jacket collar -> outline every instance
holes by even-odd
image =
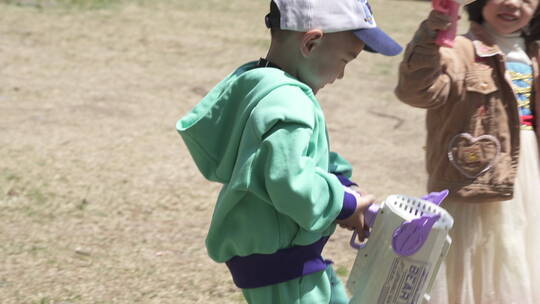
[[[471,22],[471,25],[469,31],[466,35],[472,41],[475,51],[476,55],[480,57],[490,57],[498,54],[502,55],[503,54],[499,47],[498,47],[489,33],[479,24],[475,22]]]

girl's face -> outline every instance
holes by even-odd
[[[487,0],[487,2],[483,8],[482,13],[484,20],[496,31],[501,34],[509,34],[520,30],[528,24],[534,15],[539,2],[539,0]]]

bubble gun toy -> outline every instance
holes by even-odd
[[[356,232],[351,239],[351,246],[358,250],[354,264],[347,282],[347,287],[352,295],[351,304],[412,304],[429,303],[430,298],[429,293],[441,263],[446,256],[452,240],[448,235],[454,221],[451,215],[439,205],[449,193],[445,191],[431,193],[419,199],[400,195],[391,195],[381,204],[373,204],[364,212],[366,224],[371,228],[368,240],[361,244],[356,243]]]

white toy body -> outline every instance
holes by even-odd
[[[453,224],[453,219],[449,213],[435,203],[426,200],[399,195],[392,195],[387,198],[378,211],[368,241],[359,250],[347,283],[347,287],[352,295],[351,304],[417,304],[429,302],[429,293],[440,265],[447,253],[451,242],[448,232]],[[419,218],[423,216],[433,216],[437,215],[432,224],[431,230],[423,229],[428,233],[425,237],[423,242],[416,242],[417,246],[411,255],[401,253],[395,247],[395,237],[397,229],[405,223]],[[413,238],[417,230],[412,229],[408,232]],[[409,242],[411,237],[404,241]]]

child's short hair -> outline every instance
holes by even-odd
[[[284,36],[285,31],[282,31],[280,26],[281,18],[281,14],[279,8],[276,3],[272,0],[270,3],[270,11],[265,17],[265,21],[266,27],[270,29],[272,39],[278,40],[282,40]]]
[[[270,11],[265,17],[265,23],[267,27],[268,28],[272,30],[275,29],[279,29],[280,27],[280,19],[281,15],[279,9],[277,5],[274,1],[270,1]]]

